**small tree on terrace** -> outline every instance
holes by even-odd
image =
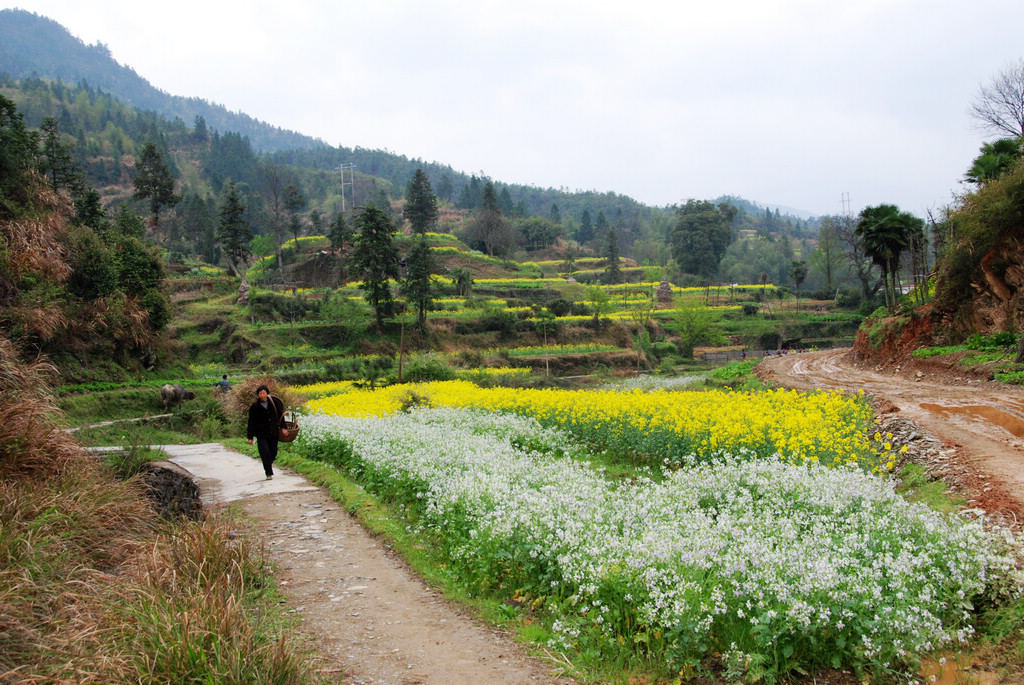
[[[302,228],[300,213],[307,205],[308,201],[301,188],[297,183],[291,183],[284,188],[284,208],[289,212],[289,227],[297,246],[298,238]]]
[[[421,335],[426,333],[426,312],[431,304],[433,290],[431,276],[436,270],[436,266],[432,256],[430,246],[422,235],[416,242],[406,261],[406,272],[402,281],[400,289],[403,296],[411,303],[415,305],[417,312],[417,326]]]
[[[474,283],[471,271],[467,268],[463,267],[456,267],[450,270],[449,275],[455,288],[456,295],[460,297],[467,297],[471,294],[473,283]]]
[[[332,250],[338,251],[339,255],[339,272],[340,282],[343,286],[347,281],[347,261],[346,250],[352,244],[353,238],[353,232],[345,220],[343,213],[338,212],[328,228],[328,236]]]
[[[601,323],[601,316],[609,314],[614,309],[609,293],[598,285],[592,285],[587,287],[586,292],[586,298],[593,312],[593,326],[595,330],[600,329]]]
[[[844,259],[842,248],[832,219],[827,217],[822,222],[818,235],[818,248],[810,255],[810,263],[824,275],[825,281],[825,289],[832,294],[834,287],[835,279]]]
[[[285,239],[286,226],[285,189],[289,184],[288,175],[283,167],[267,161],[259,166],[259,188],[264,200],[264,206],[269,215],[269,223],[275,238],[275,252],[279,270],[283,270],[283,257],[281,251],[281,246]]]
[[[799,292],[800,287],[806,279],[808,272],[807,262],[802,260],[795,260],[791,262],[789,270],[789,276],[794,284],[796,292]]]
[[[652,318],[655,305],[654,298],[650,292],[646,292],[630,309],[630,313],[631,319],[637,324],[637,330],[636,349],[637,371],[640,371],[643,351],[650,339],[647,328]]]
[[[724,341],[724,336],[716,325],[710,310],[702,307],[689,307],[681,304],[675,313],[675,319],[678,326],[680,339],[678,346],[680,354],[686,358],[693,358],[695,347],[699,345],[716,345]]]
[[[394,312],[394,303],[388,280],[398,277],[398,253],[393,241],[394,228],[391,222],[382,210],[374,206],[368,206],[360,209],[353,220],[356,231],[352,259],[353,267],[363,278],[361,286],[367,301],[374,310],[378,329],[382,328],[384,318],[392,316]]]
[[[471,244],[480,245],[489,256],[505,255],[510,252],[515,242],[515,235],[509,223],[502,215],[495,190],[492,182],[488,181],[484,187],[483,191],[481,208],[477,210],[469,221],[466,231],[466,237]]]

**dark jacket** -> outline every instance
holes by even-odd
[[[263,407],[258,399],[250,406],[248,414],[247,435],[248,440],[257,437],[278,440],[278,431],[284,412],[283,402],[279,398],[270,395],[267,408]]]

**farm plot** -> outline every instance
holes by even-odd
[[[306,454],[341,468],[377,496],[402,505],[416,529],[436,542],[446,563],[477,593],[505,597],[530,610],[549,628],[549,647],[574,655],[623,663],[640,662],[683,676],[712,659],[734,677],[772,680],[789,673],[832,667],[871,673],[912,665],[917,655],[970,639],[973,603],[1017,586],[1011,555],[979,521],[939,514],[897,496],[883,471],[888,459],[869,439],[828,441],[817,433],[862,434],[868,417],[859,398],[824,393],[775,395],[726,393],[702,407],[704,437],[736,421],[751,421],[758,411],[770,415],[750,430],[746,444],[735,430],[724,443],[713,445],[700,435],[682,443],[678,436],[691,429],[679,418],[659,415],[682,403],[684,415],[696,412],[699,393],[607,393],[492,390],[480,395],[456,382],[374,391],[354,391],[312,402],[301,445]],[[653,464],[646,474],[619,479],[593,464],[608,453]],[[620,434],[649,436],[639,449],[623,450]],[[672,443],[645,460],[659,438]],[[807,413],[799,422],[785,412]]]

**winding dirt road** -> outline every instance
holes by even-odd
[[[1019,387],[958,375],[955,369],[923,365],[886,372],[854,363],[849,348],[767,357],[756,368],[763,379],[800,390],[823,389],[862,390],[876,401],[883,411],[895,411],[955,450],[956,459],[975,473],[974,482],[960,483],[978,506],[989,511],[1012,515],[1020,522],[1024,522],[1024,391]]]

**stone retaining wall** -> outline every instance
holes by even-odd
[[[169,461],[156,461],[147,463],[144,480],[148,487],[149,496],[159,514],[165,518],[187,517],[196,520],[202,513],[199,488],[188,471]]]

